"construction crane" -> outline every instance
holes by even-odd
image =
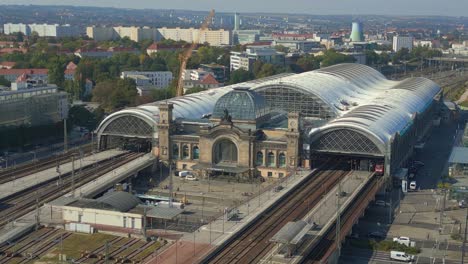
[[[193,49],[199,44],[200,36],[203,32],[207,30],[209,25],[211,22],[216,12],[212,9],[209,14],[205,19],[200,28],[198,34],[196,34],[194,39],[189,47],[179,56],[180,62],[179,75],[177,85],[176,96],[182,96],[184,93],[183,87],[184,85],[184,73],[188,61],[192,55]]]

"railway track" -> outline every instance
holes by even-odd
[[[27,251],[33,248],[40,248],[44,241],[49,244],[51,237],[61,232],[57,229],[45,229],[45,231],[40,233],[39,235],[32,238],[26,238],[14,244],[20,244],[19,248],[14,246],[16,245],[11,246],[8,250],[4,251],[3,255],[0,259],[0,264],[6,263],[10,263],[13,259],[17,257],[21,257],[25,256]]]
[[[44,204],[60,197],[71,191],[73,183],[71,173],[62,176],[62,184],[55,180],[40,184],[1,200],[0,203],[4,204],[15,205],[0,211],[0,228],[5,226],[9,222],[14,220],[32,211],[36,208],[36,203],[39,207]],[[97,167],[90,166],[80,172],[75,174],[75,188],[79,187],[95,179],[132,160],[144,155],[144,153],[126,153],[117,158],[104,161]]]
[[[294,194],[286,197],[275,206],[263,214],[253,223],[241,233],[235,237],[233,241],[210,258],[203,260],[203,263],[257,263],[272,249],[273,244],[269,242],[270,238],[280,230],[287,222],[301,219],[306,215],[309,210],[309,206],[304,206],[304,201],[312,207],[320,201],[323,196],[339,182],[342,177],[349,173],[341,165],[335,165],[335,168],[331,170],[323,170],[313,177],[309,178],[294,191]]]
[[[54,156],[39,160],[35,162],[29,163],[15,167],[10,168],[6,170],[0,171],[0,185],[8,182],[14,180],[45,170],[61,164],[65,162],[69,162],[72,156],[79,154],[79,150],[75,149],[66,154],[63,154],[59,156]],[[92,150],[90,143],[82,148],[83,153],[90,153]]]
[[[83,263],[83,262],[92,258],[97,258],[101,255],[105,254],[106,246],[104,245],[102,245],[90,252],[84,252],[81,257],[74,262],[77,263]],[[110,245],[112,245],[119,242],[125,238],[122,237],[117,237],[107,242]]]
[[[356,201],[361,201],[365,199],[372,199],[376,192],[380,187],[379,182],[382,178],[374,176],[369,181],[358,196],[354,200],[352,204],[341,214],[341,234],[346,234],[353,226],[355,218],[360,216],[367,206],[367,202],[356,203]],[[336,220],[333,227],[328,230],[317,244],[306,255],[301,263],[304,264],[323,263],[337,247],[336,238]]]

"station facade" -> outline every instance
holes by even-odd
[[[108,116],[98,127],[97,132],[100,149],[136,145],[150,149],[164,164],[173,164],[177,169],[193,171],[202,177],[216,176],[239,177],[283,177],[291,174],[299,167],[317,167],[324,159],[335,158],[346,159],[354,169],[372,170],[375,164],[385,164],[385,175],[391,175],[406,163],[418,141],[428,133],[434,120],[440,113],[440,104],[437,99],[441,89],[436,83],[424,78],[410,78],[400,81],[388,80],[376,70],[360,64],[341,64],[301,74],[282,74],[262,79],[201,92],[119,111]]]

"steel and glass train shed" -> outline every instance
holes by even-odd
[[[282,74],[266,78],[187,95],[123,110],[113,113],[103,120],[97,130],[99,145],[102,149],[115,137],[147,139],[156,148],[158,144],[158,136],[157,125],[159,121],[159,104],[168,102],[173,104],[173,121],[178,122],[206,122],[206,117],[212,114],[216,101],[222,96],[237,87],[247,87],[262,95],[270,108],[280,111],[300,113],[302,121],[301,130],[303,141],[309,150],[306,158],[327,155],[335,155],[384,160],[386,173],[391,174],[404,164],[411,154],[417,141],[424,137],[432,126],[433,120],[438,113],[438,102],[435,98],[441,91],[440,87],[429,79],[421,78],[410,78],[400,81],[387,80],[382,74],[370,67],[359,64],[340,64],[322,69],[299,74]]]

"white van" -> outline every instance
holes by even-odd
[[[418,190],[417,189],[416,181],[411,181],[409,186],[410,188],[410,190],[414,191]]]
[[[414,260],[414,256],[406,254],[405,252],[397,251],[391,251],[390,254],[390,259],[395,260],[407,262],[412,262],[410,261]]]

